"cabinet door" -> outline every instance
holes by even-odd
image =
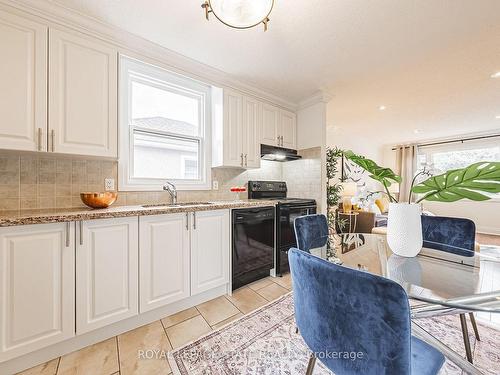
[[[0,69],[0,80],[2,89],[0,91],[0,148],[31,151],[46,151],[47,121],[47,26],[4,12],[0,10],[0,54],[1,58]]]
[[[230,250],[229,237],[229,210],[218,210],[214,211],[193,212],[191,227],[191,294],[194,295],[225,284],[229,283],[229,254]]]
[[[280,113],[280,130],[279,132],[282,137],[282,147],[293,149],[296,149],[296,114],[292,112],[281,110]]]
[[[260,138],[259,131],[261,127],[262,115],[262,108],[260,104],[257,100],[247,97],[245,97],[243,101],[243,148],[245,167],[252,168],[260,168]]]
[[[260,134],[261,134],[261,143],[274,146],[278,146],[278,137],[280,134],[278,133],[279,121],[279,108],[268,104],[262,104],[262,126]]]
[[[0,228],[0,335],[0,362],[16,357],[65,340],[74,336],[75,267],[74,238],[74,223],[56,223]]]
[[[49,151],[74,154],[117,157],[117,51],[105,44],[89,37],[79,36],[53,29],[49,29]]]
[[[140,312],[143,313],[188,297],[190,293],[189,287],[190,283],[190,253],[189,240],[188,213],[148,216],[140,217],[140,262],[140,294]]]
[[[226,89],[224,92],[224,143],[224,165],[242,167],[243,165],[243,138],[242,115],[242,95]]]
[[[85,221],[77,223],[76,272],[76,329],[78,335],[138,314],[138,217],[128,217],[99,220]]]

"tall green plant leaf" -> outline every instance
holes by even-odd
[[[344,156],[349,160],[356,164],[371,174],[369,177],[378,181],[382,183],[384,186],[389,187],[393,183],[401,183],[401,177],[396,174],[389,168],[385,168],[378,165],[372,160],[366,158],[362,156],[356,154],[350,150],[344,152]]]
[[[500,162],[479,162],[462,169],[451,170],[443,174],[432,177],[413,187],[412,192],[425,195],[419,201],[425,200],[443,202],[454,202],[465,198],[476,201],[482,201],[490,199],[490,197],[481,193],[500,193]]]

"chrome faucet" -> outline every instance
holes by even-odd
[[[163,190],[169,192],[170,195],[172,199],[172,204],[174,204],[174,206],[177,202],[177,191],[175,185],[172,183],[167,181],[163,186]]]

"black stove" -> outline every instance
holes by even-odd
[[[285,272],[289,271],[288,258],[288,250],[292,247],[296,247],[296,241],[294,227],[294,220],[298,217],[316,213],[317,209],[317,205],[315,199],[291,198],[287,197],[287,187],[286,182],[278,181],[248,181],[248,199],[255,199],[275,200],[278,202],[276,206],[276,237],[275,260],[275,271],[277,276],[281,276]]]

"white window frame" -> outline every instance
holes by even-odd
[[[417,150],[417,157],[422,154],[431,155],[435,153],[446,152],[456,152],[466,150],[472,150],[480,148],[486,148],[490,146],[498,146],[499,141],[496,137],[492,139],[466,140],[460,143],[456,142],[445,143],[441,145],[437,145],[419,146]],[[500,197],[493,197],[488,200],[484,201],[471,201],[471,202],[483,204],[494,203],[500,203]],[[462,200],[458,202],[465,201]]]
[[[181,179],[167,179],[176,185],[177,190],[209,190],[211,186],[211,86],[156,66],[151,65],[120,54],[119,65],[120,76],[119,85],[119,117],[118,188],[122,191],[161,191],[166,178],[135,178],[130,174],[133,170],[134,151],[133,144],[133,133],[134,129],[150,133],[180,138],[195,139],[200,142],[199,157],[199,180]],[[132,81],[145,82],[151,85],[174,92],[180,92],[184,95],[200,99],[201,109],[199,122],[201,129],[199,136],[182,136],[182,135],[130,126],[128,121],[131,117],[130,89]]]

